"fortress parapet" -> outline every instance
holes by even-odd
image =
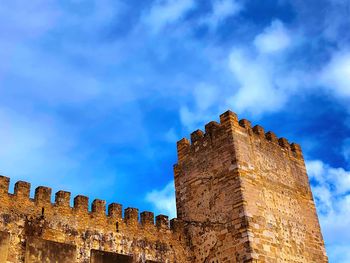
[[[272,131],[265,132],[264,128],[258,125],[251,127],[251,122],[245,119],[238,120],[237,115],[230,111],[228,111],[220,115],[220,123],[213,121],[210,122],[205,125],[205,133],[201,130],[197,130],[191,133],[190,140],[184,138],[177,142],[178,161],[180,162],[185,159],[187,156],[197,152],[206,147],[222,146],[224,142],[223,139],[229,139],[226,132],[236,132],[249,136],[250,140],[254,140],[254,141],[267,144],[269,147],[273,147],[280,150],[282,154],[299,159],[303,159],[303,157],[300,145],[293,143],[289,143],[287,139],[283,138],[278,138]]]
[[[139,213],[139,209],[128,207],[123,211],[122,205],[117,203],[106,204],[105,200],[95,199],[90,203],[88,197],[80,195],[76,196],[71,201],[71,193],[64,191],[57,191],[53,203],[51,188],[41,186],[36,188],[32,199],[29,183],[21,181],[15,183],[13,194],[9,192],[9,178],[0,175],[0,262],[19,263],[55,262],[66,263],[108,263],[112,262],[131,263],[218,263],[241,262],[249,263],[268,262],[328,262],[301,149],[298,144],[290,143],[284,138],[279,138],[271,131],[265,132],[264,128],[258,125],[253,127],[248,120],[238,118],[233,112],[228,111],[220,116],[220,123],[212,121],[205,125],[205,129],[192,132],[189,140],[185,138],[177,143],[178,162],[174,166],[177,218],[170,220],[164,215],[155,216],[153,212],[145,211]]]
[[[156,222],[154,222],[154,216],[153,212],[145,211],[141,212],[141,220],[139,220],[139,210],[136,208],[131,208],[129,207],[124,210],[124,217],[122,217],[122,204],[113,203],[108,205],[108,211],[106,214],[106,201],[98,199],[93,200],[89,210],[89,198],[85,196],[79,195],[74,198],[74,206],[70,207],[70,192],[60,190],[55,195],[55,202],[51,204],[51,188],[40,186],[35,189],[34,198],[30,198],[31,185],[27,182],[21,181],[16,182],[15,185],[14,194],[9,193],[9,188],[10,178],[0,175],[0,200],[5,201],[8,205],[9,209],[13,209],[19,206],[22,207],[24,203],[23,212],[29,212],[33,211],[32,216],[41,216],[42,208],[45,208],[46,214],[59,214],[61,208],[68,208],[64,217],[75,217],[75,221],[83,220],[82,215],[92,217],[102,217],[106,222],[111,219],[118,220],[126,224],[131,224],[140,227],[149,226],[151,225],[155,227],[155,230],[166,229],[177,232],[180,229],[172,229],[172,224],[169,224],[168,217],[164,215],[160,215],[156,216]],[[34,213],[36,209],[39,213]],[[85,228],[89,228],[88,224]],[[175,218],[171,221],[178,219]]]
[[[25,235],[31,238],[22,237],[29,242],[33,242],[46,246],[52,242],[58,247],[57,243],[68,244],[74,246],[74,254],[79,262],[91,257],[92,250],[102,250],[98,253],[114,253],[125,254],[136,261],[144,256],[153,262],[162,262],[169,257],[173,261],[182,259],[186,261],[187,253],[179,239],[185,241],[183,224],[180,224],[178,219],[172,219],[169,224],[168,217],[164,215],[157,215],[154,221],[154,213],[146,211],[142,212],[139,220],[139,211],[135,208],[126,208],[122,218],[122,205],[115,203],[109,204],[106,214],[106,201],[97,199],[93,200],[90,207],[88,197],[80,195],[74,197],[73,207],[70,206],[71,193],[64,191],[58,191],[55,195],[55,201],[51,204],[51,188],[40,186],[35,189],[34,198],[30,198],[30,182],[16,181],[13,194],[9,193],[10,178],[0,175],[0,204],[2,220],[0,220],[0,233],[9,233],[15,236],[20,235],[21,223],[24,219]],[[14,262],[19,262],[26,257],[23,250],[10,251]],[[14,248],[19,246],[16,238],[7,240],[9,248]],[[151,251],[146,257],[145,249]],[[79,247],[83,241],[85,247]],[[90,240],[85,240],[88,233]]]

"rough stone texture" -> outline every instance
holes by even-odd
[[[10,237],[9,233],[0,231],[0,263],[5,262],[6,262],[8,254],[9,242],[9,237]]]
[[[91,253],[91,263],[116,263],[114,262],[123,263],[131,263],[133,262],[133,258],[130,256],[118,254],[117,253],[107,252],[96,250],[92,250]]]
[[[51,259],[51,251],[62,245],[75,246],[75,256],[69,253],[70,260],[66,262],[90,262],[91,250],[97,250],[116,253],[130,256],[134,262],[146,262],[146,260],[152,260],[156,262],[188,262],[189,252],[184,244],[186,240],[181,225],[176,219],[171,221],[171,229],[165,216],[157,216],[155,225],[152,212],[141,213],[141,223],[138,218],[138,209],[132,208],[126,208],[123,219],[121,215],[121,205],[113,204],[109,206],[107,215],[104,201],[96,200],[92,202],[91,212],[88,208],[88,197],[78,196],[74,198],[74,207],[70,207],[70,196],[69,192],[59,191],[56,195],[55,202],[51,204],[51,189],[44,187],[37,188],[33,199],[29,197],[30,189],[30,184],[23,182],[16,182],[14,194],[8,193],[9,178],[0,176],[0,230],[10,234],[10,240],[8,250],[7,262],[15,263],[26,262],[44,262],[43,257],[50,259],[46,262],[55,262],[55,259]],[[44,253],[38,253],[44,250],[49,250]],[[147,220],[143,219],[147,214]]]
[[[178,218],[184,222],[185,228],[189,234],[190,247],[194,251],[192,262],[328,262],[324,245],[300,147],[294,143],[290,145],[286,139],[279,139],[271,132],[265,134],[264,129],[258,125],[251,129],[250,121],[244,120],[238,121],[237,116],[230,111],[220,115],[220,123],[212,122],[205,125],[205,133],[199,130],[191,133],[191,143],[185,139],[178,142],[178,164],[174,166]]]
[[[71,263],[71,259],[76,257],[76,247],[72,245],[57,242],[49,241],[33,237],[28,237],[26,244],[26,251],[25,262],[30,263],[48,262],[53,263]]]
[[[132,208],[125,209],[123,218],[121,204],[109,204],[106,216],[106,203],[102,200],[93,200],[90,210],[87,196],[75,196],[74,207],[70,207],[70,192],[60,191],[55,194],[55,202],[51,204],[51,188],[39,187],[35,190],[34,199],[30,198],[30,184],[25,182],[16,182],[13,194],[8,193],[9,179],[0,175],[0,262],[76,262],[80,263],[121,262],[161,262],[172,263],[203,262],[207,263],[246,262],[327,262],[327,258],[301,150],[297,144],[289,144],[286,139],[279,139],[271,132],[265,133],[263,128],[259,126],[252,128],[249,121],[245,120],[238,121],[237,116],[230,111],[220,115],[220,123],[210,122],[205,127],[205,132],[198,130],[191,134],[191,144],[186,138],[178,142],[178,162],[174,167],[178,219],[174,219],[169,222],[168,217],[159,214],[154,221],[154,213],[145,211],[139,215],[138,209]]]

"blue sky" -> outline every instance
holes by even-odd
[[[33,188],[39,185],[51,186],[54,192],[61,189],[88,196],[139,208],[174,215],[172,166],[176,161],[176,141],[212,120],[217,120],[220,113],[230,109],[238,113],[240,118],[245,118],[302,145],[316,201],[330,262],[350,262],[350,24],[350,0],[280,0],[270,1],[211,0],[205,1],[183,0],[136,1],[132,0],[34,0],[30,1],[4,0],[0,4],[0,173],[11,177],[13,182],[20,179],[32,182]]]

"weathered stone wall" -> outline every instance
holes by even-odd
[[[220,116],[220,123],[212,122],[205,126],[205,133],[199,130],[191,133],[191,142],[185,139],[178,142],[178,163],[175,167],[175,178],[178,218],[184,221],[190,236],[190,240],[194,254],[193,262],[327,262],[323,241],[300,147],[295,144],[289,144],[286,139],[277,139],[273,132],[265,133],[262,127],[258,126],[251,128],[249,121],[245,120],[238,121],[237,116],[230,111]]]
[[[25,262],[28,263],[46,262],[63,263],[71,263],[72,259],[76,258],[76,246],[62,243],[45,240],[39,238],[33,237],[27,237],[26,243],[26,247]]]
[[[238,172],[231,168],[235,160],[236,150],[233,146],[232,128],[229,121],[221,125],[212,122],[206,125],[204,134],[200,129],[191,134],[191,144],[185,139],[178,142],[178,163],[175,167],[175,180],[177,209],[178,217],[185,222],[191,239],[191,248],[194,252],[193,262],[244,262],[250,258],[250,247],[247,239],[243,238],[246,232],[246,220],[244,214],[243,199],[240,187],[240,178]]]
[[[92,250],[91,253],[91,263],[112,263],[116,262],[121,263],[131,263],[133,262],[133,258],[131,256],[123,255],[115,253],[102,251],[96,250]]]
[[[271,132],[265,133],[262,127],[258,126],[251,128],[250,122],[246,120],[239,121],[234,113],[226,112],[220,116],[220,123],[211,122],[205,126],[205,133],[199,130],[191,133],[191,143],[186,138],[178,142],[178,162],[174,167],[178,219],[171,220],[170,225],[166,216],[160,215],[154,220],[153,212],[141,212],[139,221],[138,209],[126,208],[122,217],[122,206],[114,203],[109,205],[107,216],[105,200],[93,200],[90,211],[88,197],[76,196],[74,200],[74,206],[70,207],[70,192],[60,191],[55,194],[55,202],[51,204],[51,189],[46,187],[36,187],[34,198],[30,198],[30,184],[22,181],[16,183],[13,195],[8,192],[9,178],[0,176],[0,263],[32,263],[47,262],[110,263],[114,262],[185,263],[286,262],[328,262],[300,147],[295,144],[289,144],[286,139],[279,139]]]
[[[116,253],[131,257],[133,262],[145,262],[149,260],[156,262],[187,262],[188,252],[184,243],[187,239],[184,237],[182,224],[175,219],[170,222],[170,228],[167,216],[157,216],[155,225],[153,213],[149,212],[141,212],[141,222],[138,218],[138,210],[134,208],[125,209],[123,219],[121,204],[111,204],[108,208],[108,215],[106,215],[105,201],[99,200],[93,201],[91,211],[88,211],[88,197],[78,196],[74,198],[74,207],[70,207],[70,193],[62,191],[56,192],[55,203],[51,204],[51,188],[39,187],[35,190],[35,199],[30,199],[30,184],[25,182],[16,182],[14,194],[8,194],[9,178],[0,176],[0,230],[6,234],[0,234],[0,257],[7,257],[7,262],[15,263],[26,262],[90,262],[91,251],[95,250]],[[103,261],[97,256],[96,262],[109,262],[112,254],[102,256]],[[6,237],[9,233],[8,243]],[[118,256],[119,260],[124,257]]]
[[[2,262],[6,262],[8,254],[9,244],[9,233],[0,231],[0,263]]]
[[[256,126],[252,129],[249,122],[243,121],[244,129],[236,127],[234,135],[234,146],[237,150],[237,165],[241,180],[241,187],[245,203],[245,213],[249,223],[247,227],[254,258],[264,262],[273,262],[276,258],[281,262],[327,262],[323,241],[304,162],[300,147],[295,144],[289,144],[285,138],[278,139],[271,131],[266,136],[263,127]]]

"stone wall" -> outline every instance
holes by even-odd
[[[116,262],[123,263],[131,263],[133,262],[133,258],[131,256],[119,254],[118,253],[108,252],[97,250],[91,250],[91,263],[112,263]]]
[[[9,244],[9,237],[10,237],[9,233],[0,231],[0,263],[5,262],[6,262],[8,254]]]
[[[70,263],[72,262],[72,259],[76,258],[76,246],[73,245],[56,242],[46,240],[34,237],[27,237],[26,242],[26,248],[25,261],[26,263],[47,262]]]
[[[244,120],[239,121],[234,113],[228,111],[220,116],[220,123],[210,122],[205,127],[205,132],[198,130],[191,134],[191,142],[185,138],[177,142],[178,162],[174,167],[177,211],[178,219],[174,219],[169,222],[166,216],[160,215],[155,218],[152,212],[142,212],[139,219],[138,209],[126,208],[123,215],[121,205],[114,203],[109,205],[106,214],[106,203],[102,200],[94,200],[89,208],[88,198],[84,196],[75,196],[73,208],[70,204],[70,193],[63,191],[56,192],[54,204],[51,200],[51,188],[39,187],[35,189],[34,198],[30,198],[30,184],[22,181],[16,183],[13,194],[8,192],[9,178],[0,175],[0,263],[37,263],[41,262],[114,263],[144,262],[153,263],[191,263],[280,262],[327,262],[327,258],[310,187],[301,150],[297,144],[289,144],[285,138],[278,139],[272,132],[265,133],[264,129],[259,126],[251,127],[250,121]]]
[[[245,213],[248,223],[247,229],[254,258],[264,262],[270,262],[277,258],[282,262],[327,262],[324,245],[304,162],[300,147],[295,144],[289,144],[287,140],[283,138],[279,139],[271,132],[265,135],[264,129],[258,125],[252,129],[249,122],[245,121],[243,129],[235,129],[234,140],[237,156],[237,165],[241,180],[241,187],[245,203]]]
[[[250,244],[243,237],[246,232],[246,223],[244,215],[243,199],[238,171],[230,168],[235,160],[236,150],[233,146],[233,140],[231,126],[211,122],[205,126],[205,133],[199,130],[191,133],[191,143],[185,139],[178,142],[178,164],[174,167],[175,175],[176,199],[178,217],[185,222],[190,236],[191,248],[194,252],[193,262],[244,262],[250,258]]]
[[[233,112],[226,112],[220,116],[220,123],[210,122],[205,127],[205,132],[198,130],[191,134],[191,141],[184,139],[178,142],[178,164],[174,167],[178,218],[184,222],[189,234],[190,243],[194,253],[192,262],[327,262],[324,245],[300,147],[296,144],[289,144],[285,138],[278,139],[272,132],[265,133],[264,129],[258,125],[252,128],[248,120],[239,120]]]
[[[88,198],[83,196],[74,197],[74,206],[70,207],[70,193],[62,191],[57,192],[55,196],[55,202],[51,204],[51,188],[41,187],[36,188],[34,198],[30,198],[30,184],[20,181],[15,184],[14,194],[8,194],[9,178],[0,176],[0,259],[7,258],[7,261],[0,261],[13,263],[28,262],[32,263],[37,262],[115,262],[129,262],[125,258],[130,259],[134,262],[188,262],[188,252],[185,245],[186,240],[181,222],[176,219],[171,220],[170,225],[166,216],[161,215],[157,216],[154,223],[154,217],[152,212],[142,212],[139,217],[138,210],[134,208],[125,209],[123,218],[121,204],[109,204],[107,216],[105,201],[99,200],[93,200],[90,212]],[[91,251],[100,251],[99,253]]]

